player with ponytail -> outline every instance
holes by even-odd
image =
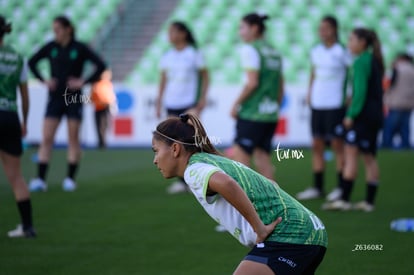
[[[36,236],[32,221],[32,210],[30,194],[22,174],[21,165],[21,157],[23,152],[22,143],[22,137],[26,136],[27,128],[27,120],[29,109],[28,82],[28,67],[22,56],[12,47],[3,42],[4,35],[11,32],[12,26],[4,17],[0,15],[0,116],[0,162],[4,170],[6,176],[12,188],[21,219],[21,224],[14,230],[8,232],[8,237],[23,237],[32,238]],[[17,98],[17,87],[19,87],[21,100],[20,104],[22,117],[21,121],[19,120]]]
[[[265,15],[260,15],[256,13],[251,13],[246,15],[241,19],[239,33],[240,37],[245,43],[241,49],[241,62],[244,73],[245,82],[241,92],[235,101],[231,110],[231,116],[236,119],[236,136],[233,148],[233,158],[238,161],[246,165],[250,165],[252,157],[259,172],[266,177],[273,179],[274,175],[274,170],[271,160],[272,142],[278,119],[278,113],[280,104],[283,97],[283,87],[282,60],[280,55],[264,37],[266,29],[265,21],[269,18]]]
[[[352,66],[351,76],[352,86],[352,99],[347,111],[343,124],[347,131],[345,139],[345,161],[343,173],[343,193],[341,199],[324,205],[324,209],[341,210],[348,210],[352,208],[350,201],[350,197],[357,174],[358,166],[358,155],[362,152],[366,173],[367,188],[365,200],[354,205],[353,208],[369,212],[374,210],[374,201],[378,187],[379,175],[379,167],[376,159],[377,145],[377,137],[383,123],[383,97],[382,80],[385,69],[382,55],[380,42],[375,32],[365,28],[356,28],[352,32],[349,38],[348,46],[350,50],[356,57]]]
[[[190,190],[208,214],[217,221],[242,244],[252,249],[240,264],[233,274],[313,274],[323,259],[327,244],[327,237],[325,227],[318,217],[285,192],[273,181],[263,176],[239,162],[223,157],[212,144],[203,126],[197,117],[192,114],[184,114],[177,117],[169,118],[158,125],[153,133],[152,146],[155,154],[153,162],[165,178],[182,177]],[[293,264],[286,264],[287,258]]]

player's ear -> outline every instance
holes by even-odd
[[[173,143],[171,147],[172,147],[172,153],[174,158],[177,158],[180,154],[182,145],[181,147],[181,145],[177,143]]]

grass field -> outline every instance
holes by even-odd
[[[6,232],[18,223],[18,216],[10,188],[4,177],[4,173],[0,171],[0,275],[35,274],[158,274],[230,274],[248,251],[227,233],[217,233],[213,230],[215,225],[191,195],[168,196],[165,191],[167,184],[152,164],[152,152],[148,150],[110,150],[105,152],[89,150],[84,152],[81,169],[78,176],[79,188],[75,193],[63,193],[60,184],[66,172],[65,151],[59,149],[54,153],[49,175],[49,192],[32,195],[35,223],[39,237],[35,240],[18,239],[14,240],[6,238]],[[398,233],[390,231],[389,224],[393,218],[414,216],[414,153],[381,151],[378,156],[382,173],[376,211],[370,214],[357,212],[326,212],[319,210],[322,200],[304,203],[324,220],[329,236],[329,249],[317,274],[414,274],[413,248],[414,242],[414,233]],[[275,161],[277,180],[284,189],[293,195],[311,183],[310,152],[305,150],[304,159]],[[23,160],[25,177],[30,178],[35,174],[35,167],[31,160],[34,150],[30,149],[25,154]],[[383,251],[367,251],[351,252],[356,244],[383,244]],[[364,197],[365,188],[362,170],[352,198],[356,202]],[[335,178],[332,161],[326,176],[329,190],[334,184]]]

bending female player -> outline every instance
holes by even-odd
[[[364,28],[355,28],[349,38],[348,46],[350,50],[356,57],[352,67],[352,72],[351,77],[353,90],[351,103],[347,110],[346,116],[343,123],[347,131],[346,136],[343,193],[341,199],[325,204],[324,208],[328,210],[348,210],[352,208],[350,202],[350,197],[357,174],[358,166],[358,154],[362,153],[365,167],[367,187],[365,200],[354,205],[354,209],[361,210],[369,212],[374,210],[374,202],[378,186],[379,174],[379,168],[376,158],[378,133],[382,126],[383,120],[383,97],[382,80],[384,73],[384,65],[380,43],[375,32]]]
[[[77,186],[75,182],[75,175],[77,170],[81,152],[79,137],[82,115],[81,89],[87,83],[91,83],[97,81],[105,68],[103,61],[86,45],[76,40],[74,27],[70,20],[64,16],[57,16],[53,22],[53,29],[55,36],[55,40],[48,43],[32,56],[29,62],[30,69],[39,80],[46,85],[49,91],[49,95],[43,127],[43,137],[38,154],[38,169],[37,178],[30,181],[30,191],[47,191],[46,176],[54,140],[54,136],[64,114],[67,118],[68,134],[68,159],[67,176],[63,181],[62,186],[64,191],[74,191]],[[37,68],[37,63],[43,59],[48,59],[51,69],[51,79],[46,79],[42,76]],[[86,61],[91,61],[96,67],[94,72],[89,78],[85,79],[81,78]]]
[[[21,218],[21,224],[14,230],[8,232],[8,237],[34,237],[36,236],[32,223],[32,210],[29,190],[22,175],[20,158],[22,154],[22,143],[21,139],[26,133],[26,126],[29,107],[28,88],[27,84],[28,72],[27,64],[24,62],[22,57],[11,47],[3,44],[3,38],[5,34],[11,32],[11,24],[6,22],[5,18],[0,15],[0,115],[0,127],[1,131],[0,138],[0,159],[7,178],[11,185]],[[17,102],[16,87],[19,87],[22,101],[22,122],[20,124],[17,109]]]
[[[164,106],[169,117],[177,116],[182,113],[189,112],[193,112],[199,116],[206,105],[206,100],[209,83],[209,77],[204,58],[197,46],[196,40],[193,34],[185,23],[180,21],[171,22],[168,33],[170,42],[172,46],[163,56],[160,63],[161,74],[159,92],[156,102],[156,114],[159,119],[161,116],[161,111]],[[167,193],[172,194],[182,193],[188,191],[182,178],[168,186]]]
[[[271,143],[275,130],[277,124],[279,107],[283,96],[282,60],[278,52],[264,39],[265,27],[265,21],[269,17],[259,15],[254,12],[243,17],[240,23],[240,35],[242,39],[246,44],[241,48],[241,61],[245,74],[245,84],[241,93],[237,98],[233,105],[231,112],[231,116],[237,120],[235,144],[233,147],[233,159],[249,166],[252,158],[253,158],[258,171],[267,178],[273,179],[274,170],[271,160]]]
[[[321,262],[326,251],[327,241],[327,235],[323,224],[318,217],[285,192],[274,182],[242,164],[224,157],[220,155],[211,143],[200,121],[194,115],[186,114],[175,118],[170,118],[160,123],[153,133],[152,145],[155,153],[154,163],[165,178],[183,177],[196,198],[210,216],[221,224],[242,244],[253,248],[239,265],[234,274],[238,275],[243,274],[313,274]]]

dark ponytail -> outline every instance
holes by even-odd
[[[71,38],[74,39],[75,39],[75,28],[70,19],[67,17],[63,15],[61,15],[54,18],[54,22],[56,22],[63,26],[65,28],[70,28],[71,30]]]
[[[251,13],[246,15],[241,19],[250,26],[254,26],[254,25],[258,27],[258,31],[260,35],[264,34],[264,33],[266,30],[265,22],[269,17],[266,15],[260,15],[256,13]]]
[[[377,35],[375,31],[364,28],[354,28],[353,32],[358,38],[364,40],[366,43],[367,48],[370,47],[372,48],[374,58],[376,59],[380,67],[382,75],[385,71],[385,67],[381,48],[381,44]]]
[[[197,47],[197,43],[191,31],[187,25],[183,22],[179,21],[175,21],[170,25],[172,26],[178,30],[185,33],[185,38],[186,42],[196,48]]]
[[[0,14],[0,39],[2,39],[6,33],[10,33],[12,30],[12,28],[11,23],[5,21],[7,20],[2,16]]]
[[[211,142],[201,122],[195,115],[189,114],[183,114],[178,118],[170,118],[162,122],[158,125],[153,133],[154,138],[162,141],[169,145],[173,144],[175,142],[183,145],[186,151],[192,153],[203,152],[207,153],[220,155],[220,154]]]
[[[337,42],[339,42],[339,36],[338,32],[339,26],[337,19],[333,16],[331,15],[327,15],[323,17],[321,21],[324,22],[328,23],[334,30],[335,32],[335,37]]]

